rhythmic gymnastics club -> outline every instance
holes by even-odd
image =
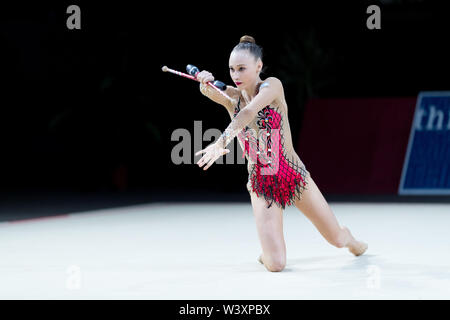
[[[163,72],[168,72],[187,78],[194,80],[199,82],[199,81],[196,77],[196,76],[199,72],[197,67],[188,64],[187,68],[189,73],[192,73],[188,74],[171,69],[166,66],[163,66],[162,69]],[[234,103],[234,99],[232,99],[222,91],[226,89],[226,85],[223,83],[215,79],[214,83],[208,82],[207,81],[207,85],[209,85],[226,98]],[[218,88],[220,87],[223,88],[222,90]],[[193,72],[194,75],[192,75]]]

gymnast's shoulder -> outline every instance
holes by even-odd
[[[260,89],[267,88],[265,87],[269,88],[269,87],[273,89],[281,92],[283,88],[282,82],[277,78],[275,77],[269,77],[265,79],[260,86]]]
[[[261,84],[259,88],[259,93],[263,94],[265,91],[265,95],[273,102],[277,104],[285,104],[284,90],[282,82],[278,78],[274,77],[267,77]]]
[[[281,93],[282,93],[283,89],[283,87],[282,83],[278,78],[274,77],[267,77],[261,84],[259,88],[260,90],[266,87],[269,87]],[[227,85],[225,92],[225,93],[231,97],[237,97],[240,95],[240,91],[237,87]]]

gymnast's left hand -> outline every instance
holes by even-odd
[[[199,151],[195,153],[196,156],[202,153],[204,153],[204,154],[201,159],[196,163],[201,167],[206,164],[206,165],[203,170],[207,170],[218,158],[230,152],[231,151],[220,146],[217,142],[210,145],[204,149]]]

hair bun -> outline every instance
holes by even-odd
[[[248,42],[250,43],[254,43],[255,45],[255,40],[252,36],[246,35],[242,36],[240,39],[240,43]]]

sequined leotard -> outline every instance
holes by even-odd
[[[269,209],[274,202],[283,209],[287,206],[294,205],[296,199],[301,199],[301,194],[306,188],[310,174],[293,148],[291,133],[288,118],[287,106],[283,93],[282,97],[276,99],[270,104],[258,111],[257,115],[236,136],[248,162],[248,182],[246,186],[249,193],[254,192],[260,197],[264,197]],[[219,94],[209,87],[201,84],[200,88],[202,93],[214,101],[225,106],[232,120],[246,107],[244,100],[239,90],[233,87],[227,87],[227,93],[238,101],[234,103],[228,101]],[[260,83],[257,88],[257,94],[259,90]]]

